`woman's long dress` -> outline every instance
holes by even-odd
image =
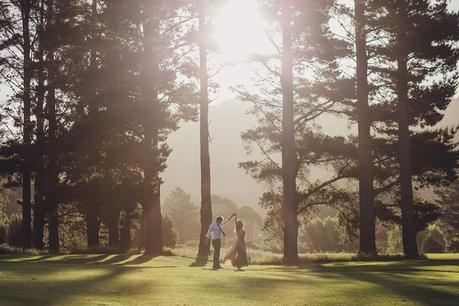
[[[230,250],[226,256],[225,255],[224,261],[228,260],[232,260],[231,261],[233,265],[234,266],[238,268],[241,268],[248,265],[247,253],[245,241],[245,231],[240,229],[237,233],[237,239],[236,243]]]

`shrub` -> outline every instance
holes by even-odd
[[[6,244],[0,244],[0,255],[8,254],[21,255],[40,255],[47,254],[47,251],[34,249],[25,249],[25,250],[19,247],[13,247]]]
[[[394,225],[388,232],[387,244],[385,252],[387,254],[397,254],[403,252],[402,235],[401,229],[399,225]]]
[[[174,230],[172,221],[169,216],[165,215],[162,219],[162,237],[163,243],[165,247],[174,248],[175,248],[176,243],[177,239],[177,235]]]
[[[444,234],[437,225],[432,225],[427,228],[427,232],[426,237],[423,244],[423,249],[424,253],[442,253],[446,251],[447,246],[447,242]]]
[[[304,225],[301,230],[300,242],[305,251],[310,252],[333,252],[337,253],[345,251],[354,251],[355,247],[351,241],[347,241],[343,235],[344,230],[341,227],[337,218],[335,217],[326,217],[324,218],[314,218]]]
[[[6,215],[0,212],[0,244],[6,243],[7,241],[7,233],[8,225],[9,221]]]

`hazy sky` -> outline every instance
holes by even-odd
[[[257,204],[262,188],[238,167],[238,163],[249,159],[242,147],[242,142],[240,136],[241,132],[256,125],[253,118],[245,114],[248,105],[241,102],[228,102],[210,106],[210,130],[211,140],[210,147],[211,163],[212,193],[228,197],[242,204]],[[179,186],[192,195],[197,204],[200,199],[200,170],[199,123],[184,123],[180,129],[169,137],[168,142],[173,149],[168,161],[168,167],[163,176],[164,184],[162,190],[162,199],[166,197],[171,190]]]

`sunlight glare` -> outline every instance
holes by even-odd
[[[264,54],[271,53],[272,47],[265,33],[265,23],[258,8],[256,0],[229,0],[225,5],[220,8],[214,19],[214,28],[213,37],[221,54],[233,60],[242,60],[246,59],[253,54]]]

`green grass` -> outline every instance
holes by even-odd
[[[271,265],[252,265],[242,272],[236,272],[230,268],[219,271],[210,271],[210,264],[203,267],[192,267],[192,259],[180,257],[165,257],[151,258],[140,255],[72,255],[54,256],[44,255],[30,256],[6,255],[0,256],[0,305],[190,305],[270,305],[300,304],[305,305],[459,305],[459,254],[429,255],[427,260],[411,261],[345,262],[321,264],[310,264],[299,267],[287,267]]]

